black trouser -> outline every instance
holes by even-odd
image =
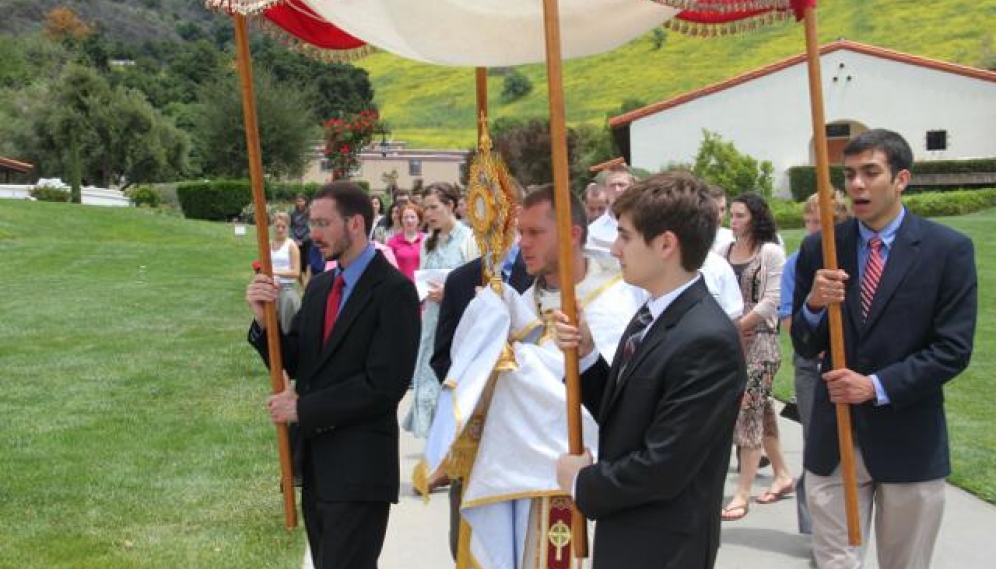
[[[313,562],[315,569],[376,569],[387,529],[390,503],[386,502],[330,502],[315,500],[313,488],[305,481],[302,496],[302,510]]]

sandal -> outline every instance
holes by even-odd
[[[780,490],[776,491],[769,490],[763,493],[756,498],[755,501],[760,504],[771,504],[779,501],[793,494],[795,490],[795,481],[793,480],[790,484]]]
[[[737,521],[742,519],[749,513],[749,504],[745,503],[741,505],[723,507],[721,517],[723,521]]]

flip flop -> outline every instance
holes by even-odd
[[[769,490],[758,496],[755,501],[760,504],[771,504],[779,501],[793,494],[795,490],[795,483],[794,482],[781,490],[774,492]]]
[[[727,506],[722,508],[722,513],[721,515],[722,521],[737,521],[742,519],[749,513],[749,505],[745,503],[746,504],[735,506]]]

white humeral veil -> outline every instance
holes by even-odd
[[[470,547],[475,563],[483,569],[531,569],[544,566],[546,548],[538,538],[535,502],[564,494],[556,484],[555,460],[567,450],[566,398],[563,357],[536,311],[532,288],[521,296],[506,286],[502,297],[489,288],[482,289],[468,306],[453,338],[451,368],[438,401],[436,416],[424,451],[429,473],[444,466],[465,428],[480,429],[479,442],[470,474],[465,484],[460,513],[472,529]],[[576,288],[599,352],[611,362],[623,330],[638,306],[629,288],[616,275],[595,269]],[[598,426],[586,409],[582,409],[583,444],[597,454]],[[469,420],[481,402],[488,407],[483,425]]]

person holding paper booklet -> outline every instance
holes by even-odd
[[[453,269],[480,255],[471,229],[456,220],[455,211],[460,196],[457,188],[451,184],[436,182],[427,187],[423,203],[424,219],[431,233],[421,242],[419,270]],[[423,319],[418,358],[413,381],[414,395],[410,409],[403,422],[403,428],[418,437],[425,438],[431,425],[440,387],[439,381],[430,365],[439,310],[439,304],[443,298],[445,275],[435,280],[429,281],[424,299]]]

